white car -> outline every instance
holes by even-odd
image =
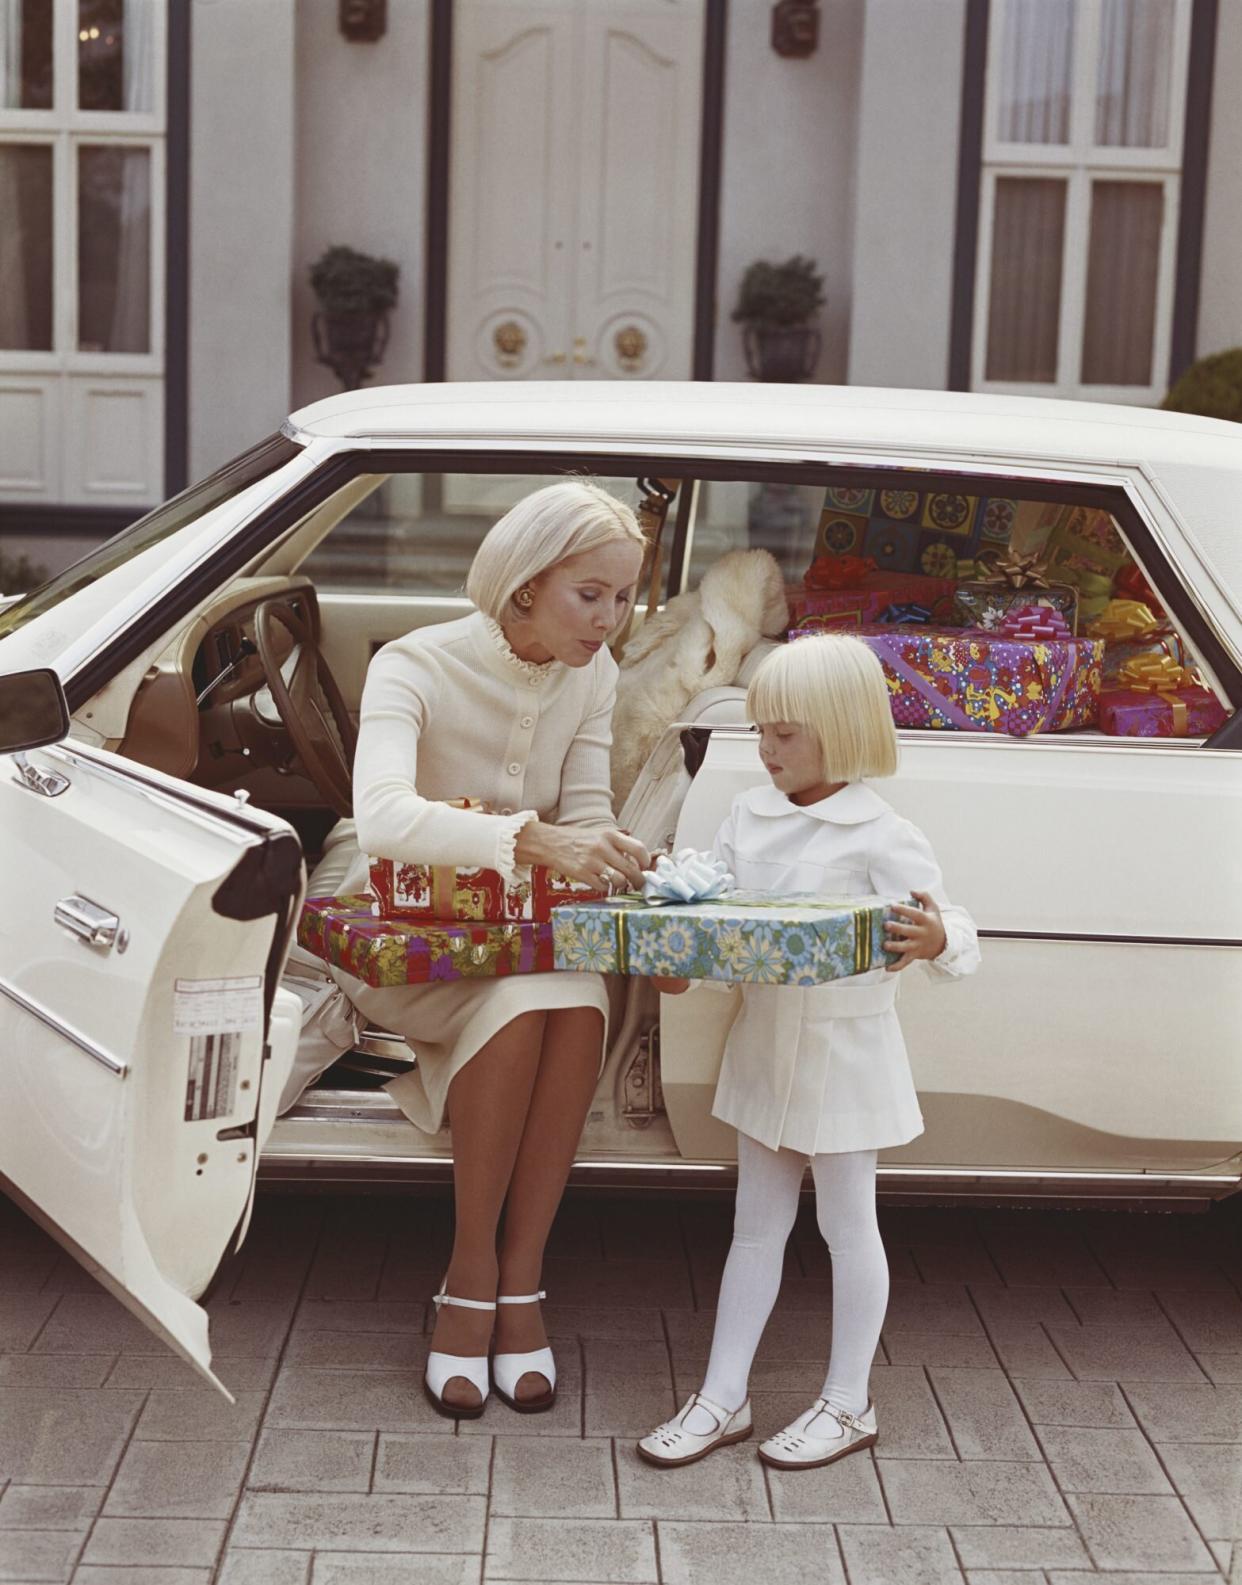
[[[884,793],[930,834],[952,895],[972,910],[983,938],[984,970],[952,988],[904,976],[901,1008],[927,1131],[881,1159],[885,1193],[1205,1202],[1231,1193],[1242,1171],[1242,665],[1242,432],[1230,424],[1141,409],[937,393],[800,386],[510,384],[364,389],[305,408],[276,435],[28,595],[0,604],[0,824],[0,1169],[6,1189],[211,1380],[206,1314],[195,1301],[244,1236],[257,1177],[361,1181],[445,1175],[451,1140],[418,1134],[380,1087],[414,1056],[384,1030],[353,1033],[315,960],[290,949],[311,863],[311,893],[333,890],[348,843],[349,753],[363,679],[374,648],[413,627],[461,614],[464,571],[483,531],[516,496],[567,470],[589,470],[663,521],[664,595],[686,588],[726,549],[763,545],[796,583],[822,534],[898,563],[923,544],[1006,545],[1017,524],[1082,511],[1110,524],[1110,546],[1145,574],[1227,717],[1209,739],[1106,737],[1095,729],[1034,736],[902,731],[902,771]],[[709,1113],[731,996],[656,997],[644,981],[619,982],[609,1059],[582,1144],[579,1181],[727,1182],[734,1141]],[[763,777],[739,684],[690,700],[658,743],[621,812],[650,845],[706,846],[736,791]],[[278,1119],[282,1090],[339,1054],[336,1063]]]

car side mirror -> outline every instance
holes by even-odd
[[[57,673],[48,667],[0,676],[0,754],[11,754],[57,742],[69,734],[70,714],[62,683]]]

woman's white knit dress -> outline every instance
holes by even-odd
[[[366,890],[369,854],[420,863],[492,868],[513,876],[515,835],[532,816],[551,823],[606,827],[613,824],[608,762],[618,667],[605,647],[583,668],[525,662],[515,656],[498,624],[476,611],[465,618],[417,630],[379,650],[370,665],[363,693],[354,775],[354,800],[360,853],[341,888],[344,893]],[[450,1080],[495,1033],[525,1010],[587,1006],[609,1015],[605,986],[600,975],[561,972],[375,989],[338,969],[332,973],[364,1016],[406,1038],[416,1055],[415,1068],[386,1087],[408,1117],[428,1134],[442,1127]],[[481,798],[496,814],[448,808],[446,799]]]

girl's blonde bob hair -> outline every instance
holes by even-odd
[[[748,689],[747,706],[754,723],[784,722],[808,727],[818,738],[823,756],[825,781],[848,782],[894,774],[898,765],[898,747],[883,669],[878,658],[862,640],[846,634],[826,634],[800,639],[779,647],[761,664]]]
[[[628,541],[645,550],[646,542],[633,509],[594,483],[579,479],[550,484],[523,498],[492,526],[476,552],[467,578],[466,593],[477,608],[497,622],[525,614],[512,603],[515,592],[560,562],[617,540]]]

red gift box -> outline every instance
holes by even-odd
[[[819,589],[791,585],[786,588],[792,626],[802,626],[806,617],[817,617],[814,626],[855,628],[865,624],[879,622],[890,605],[917,604],[930,609],[932,621],[943,624],[949,622],[956,585],[954,580],[918,574],[881,571],[866,573],[855,586],[837,589]]]
[[[1108,736],[1197,737],[1208,736],[1227,720],[1227,712],[1210,690],[1196,683],[1192,672],[1166,655],[1148,654],[1129,659],[1119,670],[1116,687],[1105,688],[1100,697],[1100,727]]]

